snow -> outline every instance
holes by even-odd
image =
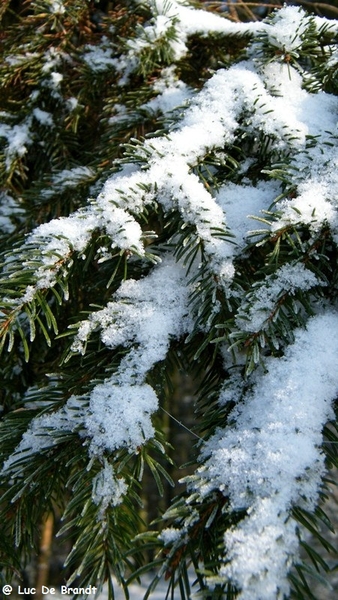
[[[294,343],[287,348],[283,357],[267,359],[267,374],[258,373],[253,387],[233,411],[234,425],[225,431],[220,429],[203,447],[202,456],[206,461],[201,470],[201,479],[228,496],[231,510],[247,510],[247,516],[224,535],[227,563],[219,570],[225,582],[229,578],[241,589],[240,600],[269,600],[289,593],[289,585],[286,575],[289,565],[298,555],[297,525],[290,515],[291,507],[298,504],[311,511],[317,503],[322,479],[325,473],[324,455],[321,449],[323,425],[334,416],[332,404],[338,394],[338,313],[328,311],[309,320],[307,328],[296,331]]]
[[[49,126],[53,126],[54,125],[53,118],[52,114],[37,107],[32,110],[34,116],[41,124]]]
[[[147,51],[151,52],[154,46],[164,40],[166,41],[168,50],[171,54],[173,61],[182,59],[188,52],[187,40],[189,36],[196,34],[207,36],[211,32],[227,35],[237,34],[241,35],[258,33],[265,30],[267,26],[262,23],[233,23],[220,15],[218,15],[188,6],[183,2],[156,0],[151,5],[153,16],[149,22],[143,24],[138,30],[135,38],[128,40],[126,47],[126,53],[113,63],[120,78],[119,84],[123,86],[128,83],[130,74],[136,70],[142,63],[142,58]],[[97,69],[106,68],[111,59],[107,57],[107,64],[103,66],[105,59],[102,60],[102,66],[98,64]],[[92,68],[96,68],[93,61]]]
[[[92,498],[94,503],[100,506],[102,515],[110,505],[115,506],[119,505],[122,501],[124,496],[127,491],[127,486],[122,477],[116,478],[113,467],[105,459],[104,466],[101,470],[95,477],[93,480],[93,487]]]
[[[164,359],[167,353],[171,339],[178,338],[190,329],[191,323],[187,316],[188,291],[186,287],[182,270],[174,264],[165,262],[154,268],[151,275],[139,281],[129,280],[123,283],[115,295],[115,301],[108,304],[106,308],[91,315],[90,319],[81,324],[73,345],[73,350],[83,352],[85,343],[90,333],[98,327],[102,329],[101,337],[104,344],[113,349],[121,345],[130,347],[130,351],[122,359],[116,373],[113,377],[96,386],[90,394],[89,414],[85,418],[84,423],[87,435],[91,438],[90,452],[96,455],[101,455],[103,449],[113,450],[120,447],[126,447],[131,453],[155,434],[150,417],[158,409],[158,401],[155,392],[145,381],[146,375],[157,362]]]
[[[242,185],[227,184],[216,194],[205,186],[198,176],[192,170],[208,152],[224,147],[231,147],[244,110],[255,107],[243,128],[251,135],[260,132],[271,137],[271,150],[286,153],[290,158],[290,170],[297,170],[300,179],[311,168],[311,181],[300,182],[298,195],[291,200],[284,199],[276,208],[281,209],[279,218],[270,226],[272,230],[291,222],[297,222],[300,211],[316,229],[327,219],[338,233],[337,214],[329,196],[337,183],[336,171],[328,166],[327,155],[320,154],[320,146],[329,143],[336,126],[336,110],[333,97],[323,92],[310,94],[302,88],[302,75],[293,67],[279,61],[261,67],[253,60],[242,62],[226,70],[221,68],[209,79],[200,93],[189,99],[190,105],[185,111],[183,117],[166,137],[148,138],[137,150],[147,164],[147,168],[134,169],[133,173],[123,170],[110,178],[97,198],[88,209],[86,217],[92,225],[84,228],[82,248],[89,242],[88,234],[95,228],[104,229],[112,240],[112,245],[144,255],[143,231],[133,215],[142,211],[145,204],[160,200],[165,212],[178,209],[184,222],[194,226],[208,256],[210,270],[221,278],[225,286],[231,284],[235,271],[233,264],[236,249],[232,241],[214,236],[215,230],[232,228],[231,232],[240,246],[247,238],[244,212],[249,208],[242,201],[237,211],[233,204],[242,189],[256,215],[267,208],[281,191],[276,183],[259,182],[254,185],[244,181]],[[300,10],[293,8],[280,10],[276,26],[276,39],[285,44],[286,31],[291,41],[301,34],[308,21]],[[158,106],[165,111],[173,107],[172,99],[165,105],[170,94],[184,93],[175,100],[182,100],[190,94],[178,81],[173,83],[173,72],[167,69],[158,84],[162,89]],[[27,132],[21,128],[19,139],[14,128],[11,133],[10,142],[11,153],[20,144],[22,153],[26,151]],[[177,11],[182,27],[187,27],[186,14],[198,12],[174,3],[169,10]],[[51,52],[44,67],[53,70],[60,60],[60,54]],[[241,31],[241,27],[221,17],[209,15],[232,30]],[[274,31],[274,24],[248,24],[262,29],[262,33]],[[43,278],[44,286],[56,279],[39,270],[36,275]],[[331,157],[330,165],[337,160],[335,149],[328,147],[328,153]],[[61,241],[57,238],[54,256],[61,255]],[[49,256],[53,254],[51,233],[46,250]],[[310,198],[307,189],[318,189],[319,193]],[[68,219],[72,229],[77,218],[74,214]],[[309,147],[309,138],[318,140],[318,144]],[[62,223],[67,238],[67,220],[63,218]],[[165,22],[161,19],[158,26],[162,32]],[[35,240],[41,239],[40,232],[36,231]],[[158,3],[159,16],[164,8]],[[59,182],[59,175],[55,175],[55,185]],[[67,253],[64,241],[63,254]],[[52,264],[49,257],[45,264]]]
[[[23,63],[30,61],[38,60],[40,57],[39,53],[35,52],[28,52],[28,51],[23,54],[11,55],[6,56],[4,60],[7,63],[11,66],[15,66],[20,65]]]
[[[9,172],[13,161],[14,161],[18,158],[22,158],[27,152],[29,147],[32,143],[32,138],[30,128],[30,120],[11,126],[0,122],[0,138],[2,137],[7,139],[7,146],[5,147],[6,163],[6,168]]]
[[[190,331],[191,323],[187,310],[188,294],[184,270],[171,259],[155,267],[149,277],[139,280],[128,280],[121,285],[112,302],[104,309],[92,314],[90,319],[81,323],[73,347],[73,351],[83,351],[85,342],[90,333],[98,327],[102,328],[102,342],[112,349],[122,344],[130,348],[129,353],[124,356],[115,374],[93,388],[87,396],[72,396],[60,410],[34,419],[22,439],[15,452],[4,464],[3,472],[15,472],[17,459],[40,451],[56,444],[53,432],[78,431],[80,436],[90,439],[89,452],[91,456],[101,457],[106,450],[111,451],[124,447],[133,452],[155,434],[151,419],[152,415],[158,408],[158,401],[155,391],[145,381],[147,374],[158,361],[165,358],[171,340],[177,338]],[[113,499],[106,502],[115,502],[124,488],[121,481],[117,478]],[[98,489],[96,480],[94,496],[98,497],[98,490],[107,489],[102,479]],[[77,244],[77,223],[72,231],[74,244]],[[49,223],[39,227],[49,234]],[[60,231],[64,230],[63,219],[59,219]],[[114,474],[105,471],[103,475],[112,478]]]
[[[3,463],[1,470],[1,474],[9,474],[13,476],[20,474],[22,467],[22,461],[31,459],[32,455],[37,454],[46,449],[52,448],[58,444],[58,437],[61,437],[79,429],[83,421],[83,413],[84,407],[83,402],[73,395],[67,402],[67,404],[58,411],[44,414],[32,420],[28,428],[24,433],[20,442],[14,453]],[[20,492],[24,493],[24,486]]]
[[[41,69],[42,73],[49,74],[58,66],[61,64],[64,54],[57,49],[52,46],[44,53],[43,59],[43,63]]]
[[[113,58],[113,51],[107,38],[103,36],[100,41],[100,45],[87,44],[84,49],[84,53],[82,55],[82,59],[88,66],[92,70],[98,72],[102,72],[112,67],[116,67],[117,63],[116,58]]]
[[[153,389],[147,384],[136,385],[128,384],[123,385],[110,379],[103,384],[97,385],[91,393],[88,413],[84,418],[85,436],[91,438],[90,451],[92,455],[101,456],[105,450],[111,452],[119,448],[127,448],[130,453],[136,452],[138,447],[142,446],[145,441],[154,437],[155,431],[151,421],[151,415],[158,409],[158,399]]]
[[[155,0],[155,5],[158,19],[164,15],[168,18],[178,21],[177,29],[181,44],[181,52],[186,51],[185,43],[188,37],[194,34],[208,35],[210,32],[230,35],[236,33],[237,35],[249,32],[256,33],[265,29],[266,25],[260,22],[250,23],[234,23],[219,15],[199,9],[194,9],[183,2],[178,2],[173,0],[169,3],[164,0]],[[181,58],[182,54],[177,57]]]
[[[53,253],[59,259],[66,256],[69,252],[71,247],[77,251],[82,252],[86,246],[89,238],[96,224],[95,220],[90,218],[92,216],[85,211],[73,214],[69,217],[62,217],[53,221],[41,224],[28,238],[28,242],[33,244],[41,240],[45,240],[45,260],[52,263],[53,259]]]
[[[294,296],[297,291],[307,291],[318,285],[324,286],[327,284],[321,281],[301,263],[290,264],[284,265],[272,275],[265,278],[263,286],[259,283],[255,284],[252,290],[246,295],[246,300],[239,309],[236,321],[238,328],[244,331],[253,332],[257,332],[266,328],[273,317],[278,308],[278,302],[286,295]]]
[[[115,348],[121,345],[132,346],[134,343],[137,349],[133,350],[138,372],[144,375],[154,363],[165,358],[168,348],[168,340],[171,335],[179,337],[192,326],[188,316],[187,304],[189,291],[186,285],[184,270],[169,258],[153,269],[149,276],[138,281],[131,279],[123,282],[114,296],[114,301],[109,303],[103,310],[91,313],[88,321],[82,321],[73,344],[73,351],[84,352],[84,344],[90,333],[98,328],[102,329],[101,338],[104,344],[111,348]]]
[[[285,6],[278,11],[274,19],[273,26],[270,30],[268,28],[268,37],[271,44],[281,49],[285,53],[295,52],[303,43],[307,27],[307,21],[302,10],[295,6],[287,7]]]
[[[280,194],[280,187],[278,183],[274,181],[258,182],[255,186],[249,183],[239,184],[228,182],[222,186],[220,188],[216,195],[217,202],[222,208],[226,216],[228,225],[236,243],[234,250],[236,254],[241,252],[248,242],[248,234],[250,230],[254,226],[253,215],[259,215],[262,210],[268,210],[271,204],[271,200]]]
[[[179,107],[186,106],[193,95],[193,91],[189,89],[187,85],[176,77],[174,65],[163,69],[159,78],[153,83],[153,89],[158,95],[142,106],[145,108],[152,111],[156,111],[160,110],[163,114],[168,113]]]
[[[23,219],[25,212],[23,208],[20,205],[18,201],[4,191],[3,190],[0,194],[0,230],[2,233],[12,233],[15,229],[15,220],[20,221]]]
[[[180,529],[177,529],[173,527],[169,527],[171,528],[166,528],[162,530],[159,536],[159,539],[163,541],[165,545],[169,544],[169,545],[178,540],[181,539],[182,533]]]
[[[50,12],[57,14],[64,14],[65,12],[65,7],[63,3],[63,0],[53,0],[50,7]]]
[[[59,87],[62,80],[63,80],[63,76],[61,73],[57,72],[51,72],[50,74],[52,87],[54,88],[58,88]]]

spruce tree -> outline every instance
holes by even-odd
[[[63,513],[58,536],[73,543],[65,564],[68,587],[108,586],[111,599],[116,578],[128,594],[128,584],[148,569],[157,571],[150,589],[163,577],[180,598],[260,600],[314,598],[308,578],[330,568],[306,537],[310,530],[327,550],[331,543],[319,531],[320,522],[330,525],[320,502],[327,496],[330,467],[338,465],[335,405],[338,390],[337,233],[337,21],[305,13],[301,7],[283,6],[260,21],[249,9],[234,13],[172,0],[121,0],[120,4],[73,0],[36,0],[14,3],[6,0],[0,10],[2,20],[0,136],[1,302],[0,312],[1,368],[1,563],[4,583],[21,576],[39,548],[39,528],[49,513]],[[161,494],[168,480],[171,452],[164,425],[178,372],[189,374],[195,382],[193,467],[182,491],[146,531],[142,519],[144,473],[151,473]],[[309,558],[299,558],[302,546]]]

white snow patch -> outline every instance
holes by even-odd
[[[132,454],[149,439],[153,437],[155,432],[151,420],[151,414],[158,409],[158,399],[153,389],[148,384],[138,385],[131,385],[115,384],[110,380],[102,384],[97,385],[91,393],[89,408],[84,420],[86,435],[91,438],[90,449],[90,454],[100,456],[106,449],[110,452],[125,446]]]
[[[206,464],[201,470],[202,479],[228,496],[231,510],[247,509],[247,516],[225,534],[226,558],[229,562],[220,569],[220,575],[226,580],[231,579],[241,589],[240,600],[267,600],[289,592],[289,584],[286,577],[289,566],[297,555],[298,541],[295,522],[289,513],[293,505],[302,505],[311,511],[316,505],[322,478],[325,473],[324,455],[321,449],[323,425],[334,416],[331,404],[338,394],[338,313],[328,312],[310,319],[306,330],[297,330],[294,343],[287,348],[284,357],[267,359],[268,373],[256,377],[256,384],[234,411],[234,425],[226,431],[219,430],[205,445],[202,456],[206,458]]]
[[[93,502],[100,507],[100,517],[102,518],[104,513],[109,506],[117,506],[122,502],[123,498],[127,491],[128,487],[123,478],[117,478],[111,464],[105,459],[104,465],[100,472],[95,477],[92,484],[93,488],[92,495]]]

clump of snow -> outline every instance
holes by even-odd
[[[187,48],[181,37],[176,35],[175,16],[170,15],[168,14],[159,14],[151,19],[151,21],[140,28],[138,36],[129,40],[127,44],[128,54],[136,58],[143,53],[145,49],[149,48],[149,49],[161,40],[161,38],[166,38],[172,52],[172,56],[173,60],[178,60],[186,54]]]
[[[67,217],[62,217],[46,223],[41,224],[28,238],[28,243],[34,244],[40,241],[45,243],[43,263],[54,264],[55,258],[58,260],[65,258],[72,249],[81,253],[85,248],[96,224],[96,222],[88,211],[79,212]]]
[[[59,434],[65,431],[78,431],[80,436],[90,439],[89,451],[91,455],[101,457],[106,451],[111,452],[123,446],[133,453],[155,433],[150,416],[158,409],[158,401],[155,391],[145,381],[147,374],[157,362],[165,358],[171,340],[179,337],[190,331],[191,325],[187,307],[188,295],[184,271],[170,259],[155,267],[151,275],[138,281],[130,280],[124,282],[107,308],[92,315],[91,319],[82,323],[73,349],[78,351],[94,328],[99,325],[102,329],[102,340],[107,346],[114,348],[121,344],[131,348],[128,354],[123,358],[117,371],[112,377],[95,386],[87,397],[72,396],[59,411],[33,419],[15,452],[4,465],[4,472],[15,472],[17,460],[55,445]],[[109,504],[113,501],[118,504],[118,494],[124,494],[123,481],[117,479],[114,494],[101,482],[94,495],[98,503]],[[103,489],[110,493],[104,500]],[[113,474],[111,470],[106,475],[113,479]],[[76,227],[74,227],[74,243],[76,243]],[[41,228],[48,230],[48,223]]]
[[[25,211],[20,205],[18,201],[5,192],[0,192],[0,228],[1,232],[6,234],[11,233],[15,230],[15,220],[20,221],[24,217]]]
[[[126,45],[126,52],[115,63],[116,71],[120,73],[120,85],[125,85],[129,80],[129,76],[140,66],[144,52],[151,51],[155,45],[165,41],[168,49],[171,53],[173,60],[181,60],[188,52],[188,37],[197,34],[206,36],[212,33],[218,33],[222,35],[244,35],[249,33],[253,34],[265,31],[267,25],[261,22],[251,23],[234,23],[219,15],[187,6],[184,2],[157,0],[152,2],[153,16],[151,20],[139,28],[137,37],[128,41]]]
[[[55,14],[64,14],[65,12],[65,7],[63,3],[63,0],[53,0],[51,4],[49,9],[50,11],[51,12]]]
[[[228,182],[222,186],[216,194],[217,201],[220,205],[226,215],[228,225],[235,238],[236,245],[234,249],[235,254],[241,252],[248,242],[247,236],[253,226],[252,215],[260,216],[260,212],[269,208],[274,198],[278,196],[281,191],[279,183],[273,181],[267,182],[259,182],[255,185],[248,183],[237,184]]]
[[[22,468],[22,461],[30,459],[34,454],[38,454],[47,449],[55,447],[58,443],[58,439],[79,429],[83,422],[83,413],[85,408],[83,402],[73,395],[68,401],[64,407],[57,411],[42,415],[31,420],[27,430],[23,435],[21,440],[15,451],[4,463],[2,467],[1,474],[9,474],[14,477],[20,473]]]
[[[122,359],[115,375],[104,383],[95,387],[90,396],[89,413],[85,419],[86,435],[91,438],[90,451],[95,455],[100,455],[104,449],[112,450],[124,446],[132,452],[155,434],[150,416],[157,409],[158,401],[154,390],[144,382],[147,374],[156,363],[165,358],[171,339],[181,337],[191,326],[187,314],[188,291],[186,287],[182,270],[174,264],[163,263],[155,268],[150,276],[139,281],[129,280],[123,283],[115,295],[115,299],[106,308],[91,315],[90,319],[81,324],[73,345],[73,350],[83,352],[88,336],[98,327],[102,329],[101,338],[108,347],[114,348],[120,345],[130,347],[129,353]]]
[[[52,87],[56,89],[57,88],[59,87],[62,80],[63,80],[63,76],[61,73],[57,72],[51,72],[50,74],[50,78]]]
[[[7,146],[5,147],[6,165],[7,171],[10,171],[12,163],[18,158],[22,158],[27,152],[29,147],[33,142],[31,130],[30,131],[31,122],[29,118],[27,121],[11,126],[4,123],[0,123],[0,137],[6,138],[7,142]]]
[[[26,51],[25,53],[14,55],[9,55],[4,58],[5,62],[9,64],[11,66],[15,66],[20,65],[26,62],[37,60],[39,60],[40,56],[39,53]]]
[[[123,478],[117,478],[112,465],[105,459],[104,465],[100,472],[97,474],[93,480],[93,484],[92,499],[95,504],[100,506],[100,511],[99,518],[102,518],[104,513],[109,506],[118,506],[122,501],[124,496],[127,491],[128,487]]]
[[[257,375],[253,389],[247,392],[243,402],[234,409],[234,425],[226,431],[220,430],[203,447],[201,456],[207,460],[201,471],[202,481],[209,481],[212,487],[220,489],[229,499],[231,510],[246,510],[247,516],[225,533],[226,563],[220,568],[220,575],[226,582],[229,578],[241,589],[240,600],[267,600],[289,594],[287,571],[297,555],[298,541],[295,522],[290,515],[291,506],[302,505],[311,511],[316,505],[322,478],[325,472],[324,455],[321,449],[323,426],[333,415],[332,403],[338,392],[338,316],[336,312],[328,312],[309,319],[307,330],[297,330],[293,344],[287,348],[282,358],[270,358],[267,362],[268,373]]]
[[[69,169],[64,169],[61,171],[55,171],[50,179],[50,188],[44,188],[41,192],[41,196],[45,198],[53,197],[53,195],[62,193],[66,188],[75,188],[79,185],[92,181],[95,176],[94,170],[88,167],[83,166],[75,167]]]
[[[236,323],[238,327],[244,331],[252,332],[256,332],[265,328],[278,310],[278,302],[288,295],[294,296],[297,291],[306,291],[318,285],[325,286],[325,282],[320,281],[310,270],[305,268],[303,264],[299,263],[294,264],[290,263],[282,266],[272,275],[266,277],[263,284],[257,283],[247,295],[245,300],[238,312]]]
[[[53,47],[48,48],[42,58],[42,64],[41,69],[42,73],[46,74],[50,74],[50,73],[55,71],[55,68],[61,65],[62,61],[65,57],[65,54],[58,49],[52,46]]]
[[[114,301],[109,303],[106,308],[91,314],[88,320],[81,322],[79,329],[72,346],[74,352],[83,352],[89,335],[98,328],[102,330],[101,337],[104,344],[111,348],[115,348],[120,345],[132,348],[131,353],[123,358],[119,370],[121,380],[123,384],[123,377],[127,377],[126,381],[142,380],[155,363],[165,358],[168,349],[171,336],[178,338],[192,326],[187,307],[189,296],[189,289],[186,284],[184,270],[169,259],[156,267],[148,277],[138,281],[131,279],[123,282],[114,296]],[[124,368],[127,372],[123,376]]]
[[[75,110],[78,106],[79,104],[78,99],[74,97],[71,97],[67,99],[67,104],[69,108],[70,112],[71,111]]]
[[[37,107],[32,110],[33,115],[39,123],[44,124],[42,125],[52,126],[54,125],[53,118],[52,114]]]
[[[153,111],[160,111],[164,114],[170,112],[176,108],[187,104],[193,93],[184,82],[178,79],[175,75],[175,68],[173,65],[162,70],[161,75],[154,83],[153,89],[158,95],[142,106]]]
[[[331,166],[328,169],[328,164],[324,165],[320,163],[314,164],[311,175],[298,185],[297,195],[293,198],[285,198],[276,204],[276,211],[279,211],[280,217],[271,224],[271,232],[276,231],[286,225],[302,222],[310,226],[314,231],[318,231],[322,225],[326,222],[330,224],[336,240],[338,240],[338,227],[337,214],[333,192],[336,188],[338,183],[337,170],[331,167],[338,164],[338,156],[334,156],[334,152],[328,151],[326,157]]]
[[[117,58],[113,58],[113,51],[110,44],[109,40],[104,35],[100,40],[100,44],[98,45],[87,44],[84,49],[82,56],[82,60],[86,63],[91,70],[98,72],[103,72],[108,69],[117,66],[118,62]]]
[[[269,42],[284,53],[295,52],[302,44],[304,40],[304,36],[308,27],[309,17],[306,17],[302,9],[295,6],[284,6],[274,14],[272,27],[267,29]]]
[[[179,58],[183,57],[183,52],[187,51],[186,43],[189,36],[196,34],[205,35],[212,33],[217,33],[225,35],[230,35],[235,33],[239,35],[249,32],[256,33],[265,29],[266,25],[260,22],[250,23],[234,23],[221,15],[190,7],[184,2],[172,0],[170,3],[165,0],[156,0],[154,3],[158,19],[164,15],[174,21],[176,26],[177,36],[180,42],[180,51]]]
[[[159,534],[159,539],[164,542],[165,545],[169,545],[181,539],[182,535],[182,531],[179,529],[172,527],[168,528],[166,528],[162,530],[160,536]]]
[[[148,384],[138,385],[124,385],[110,380],[96,386],[91,394],[88,412],[84,420],[84,425],[86,429],[86,436],[91,437],[90,454],[100,456],[106,450],[110,452],[123,447],[127,448],[129,452],[133,453],[149,439],[153,437],[155,432],[151,420],[151,414],[158,409],[158,399],[153,389]]]

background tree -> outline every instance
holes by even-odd
[[[302,528],[316,532],[318,521],[328,521],[318,502],[326,493],[326,465],[337,464],[334,404],[338,389],[336,164],[337,22],[305,14],[301,8],[283,7],[262,23],[252,12],[221,13],[174,2],[102,4],[72,0],[39,0],[15,4],[6,2],[0,16],[7,21],[2,33],[1,158],[2,275],[1,279],[2,413],[0,449],[2,460],[2,563],[6,572],[19,575],[38,549],[38,528],[49,513],[64,513],[59,533],[73,542],[65,564],[69,586],[101,585],[107,580],[113,597],[113,574],[127,591],[129,581],[146,568],[159,568],[154,584],[165,574],[169,590],[178,585],[182,599],[190,596],[189,566],[196,571],[195,588],[206,598],[268,599],[313,596],[306,579],[311,567],[299,560],[299,544],[306,549],[315,569],[329,569],[324,560],[307,542]],[[162,416],[169,414],[177,369],[196,380],[195,465],[183,491],[159,518],[159,532],[144,532],[142,506],[144,471],[152,474],[160,493],[171,478],[164,464],[171,456]],[[143,567],[145,551],[154,553],[154,562]],[[325,548],[330,543],[318,534]]]

